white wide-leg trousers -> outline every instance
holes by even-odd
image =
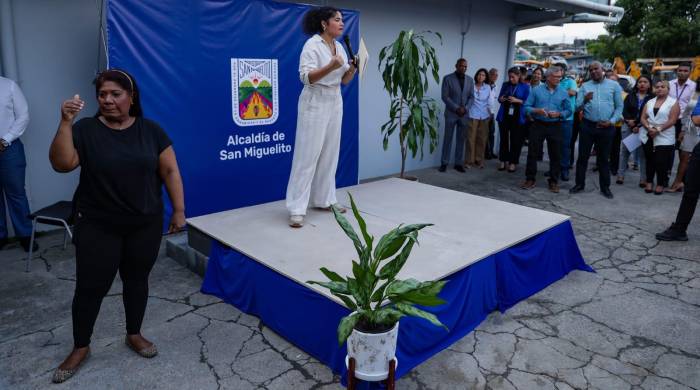
[[[333,204],[337,203],[336,197],[335,176],[338,162],[340,145],[343,108],[342,98],[339,88],[331,88],[319,86],[305,86],[299,98],[298,109],[298,116],[292,166],[286,194],[286,205],[290,215],[305,215],[308,206],[317,207],[328,207]]]

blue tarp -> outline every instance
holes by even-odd
[[[567,221],[529,239],[477,262],[447,277],[448,281],[440,296],[448,302],[443,306],[422,308],[433,313],[448,327],[449,331],[434,326],[422,319],[407,317],[401,318],[396,356],[399,362],[396,377],[404,375],[419,364],[446,348],[474,329],[494,310],[504,311],[563,277],[573,270],[593,271],[585,262],[576,243],[571,223]],[[339,374],[345,375],[346,346],[338,346],[336,332],[339,320],[350,312],[347,308],[299,283],[214,240],[202,289],[203,293],[215,295],[245,312],[259,317],[264,324]]]

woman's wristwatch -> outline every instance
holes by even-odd
[[[2,148],[3,150],[9,147],[10,145],[10,143],[4,139],[0,139],[0,145],[2,145]]]

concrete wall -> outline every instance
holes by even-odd
[[[27,186],[32,211],[60,200],[70,200],[78,180],[77,171],[70,174],[58,174],[51,169],[48,159],[48,149],[58,124],[60,102],[76,93],[86,97],[87,107],[83,115],[92,115],[97,108],[91,98],[94,92],[91,82],[97,69],[104,67],[104,60],[98,51],[99,39],[99,7],[102,0],[0,0],[10,2],[13,14],[19,82],[29,102],[31,121],[22,139],[26,146],[28,163]],[[460,56],[462,15],[466,26],[471,22],[464,47],[464,55],[469,61],[468,73],[472,75],[480,67],[505,69],[508,29],[513,19],[513,5],[502,0],[474,1],[470,14],[468,1],[448,0],[342,0],[314,2],[359,10],[361,14],[361,31],[371,56],[367,74],[361,85],[360,102],[360,179],[396,173],[400,170],[400,156],[397,137],[391,140],[389,150],[383,151],[379,127],[387,118],[389,99],[383,88],[377,65],[379,49],[392,41],[401,29],[428,30],[439,31],[444,37],[443,46],[436,46],[441,66],[441,77],[453,71],[455,60]],[[408,158],[407,170],[439,165],[440,144],[431,156],[427,149],[424,160]],[[431,82],[429,95],[439,101],[439,85]]]
[[[30,124],[21,139],[25,146],[27,161],[27,189],[31,209],[36,210],[59,200],[70,200],[78,181],[78,171],[68,174],[60,174],[53,171],[48,160],[48,149],[58,125],[61,102],[77,93],[86,97],[95,96],[91,83],[98,65],[99,0],[83,0],[58,1],[52,0],[1,0],[10,2],[14,24],[15,45],[18,73],[18,82],[28,101],[30,112]],[[85,99],[88,103],[86,114],[92,115],[97,109],[93,99]]]

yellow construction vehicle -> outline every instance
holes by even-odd
[[[689,78],[692,80],[697,80],[700,76],[700,56],[696,56],[695,58],[690,57],[686,58],[639,58],[635,61],[641,65],[652,76],[653,80],[671,80],[676,77],[675,73],[679,64],[686,62],[691,63],[691,73]]]
[[[629,71],[628,69],[628,74],[636,79],[638,79],[641,75],[641,69],[639,65],[638,65],[636,61],[632,61],[630,64]]]
[[[613,70],[616,74],[621,75],[626,75],[627,73],[627,69],[624,62],[621,57],[615,57],[613,65]]]

